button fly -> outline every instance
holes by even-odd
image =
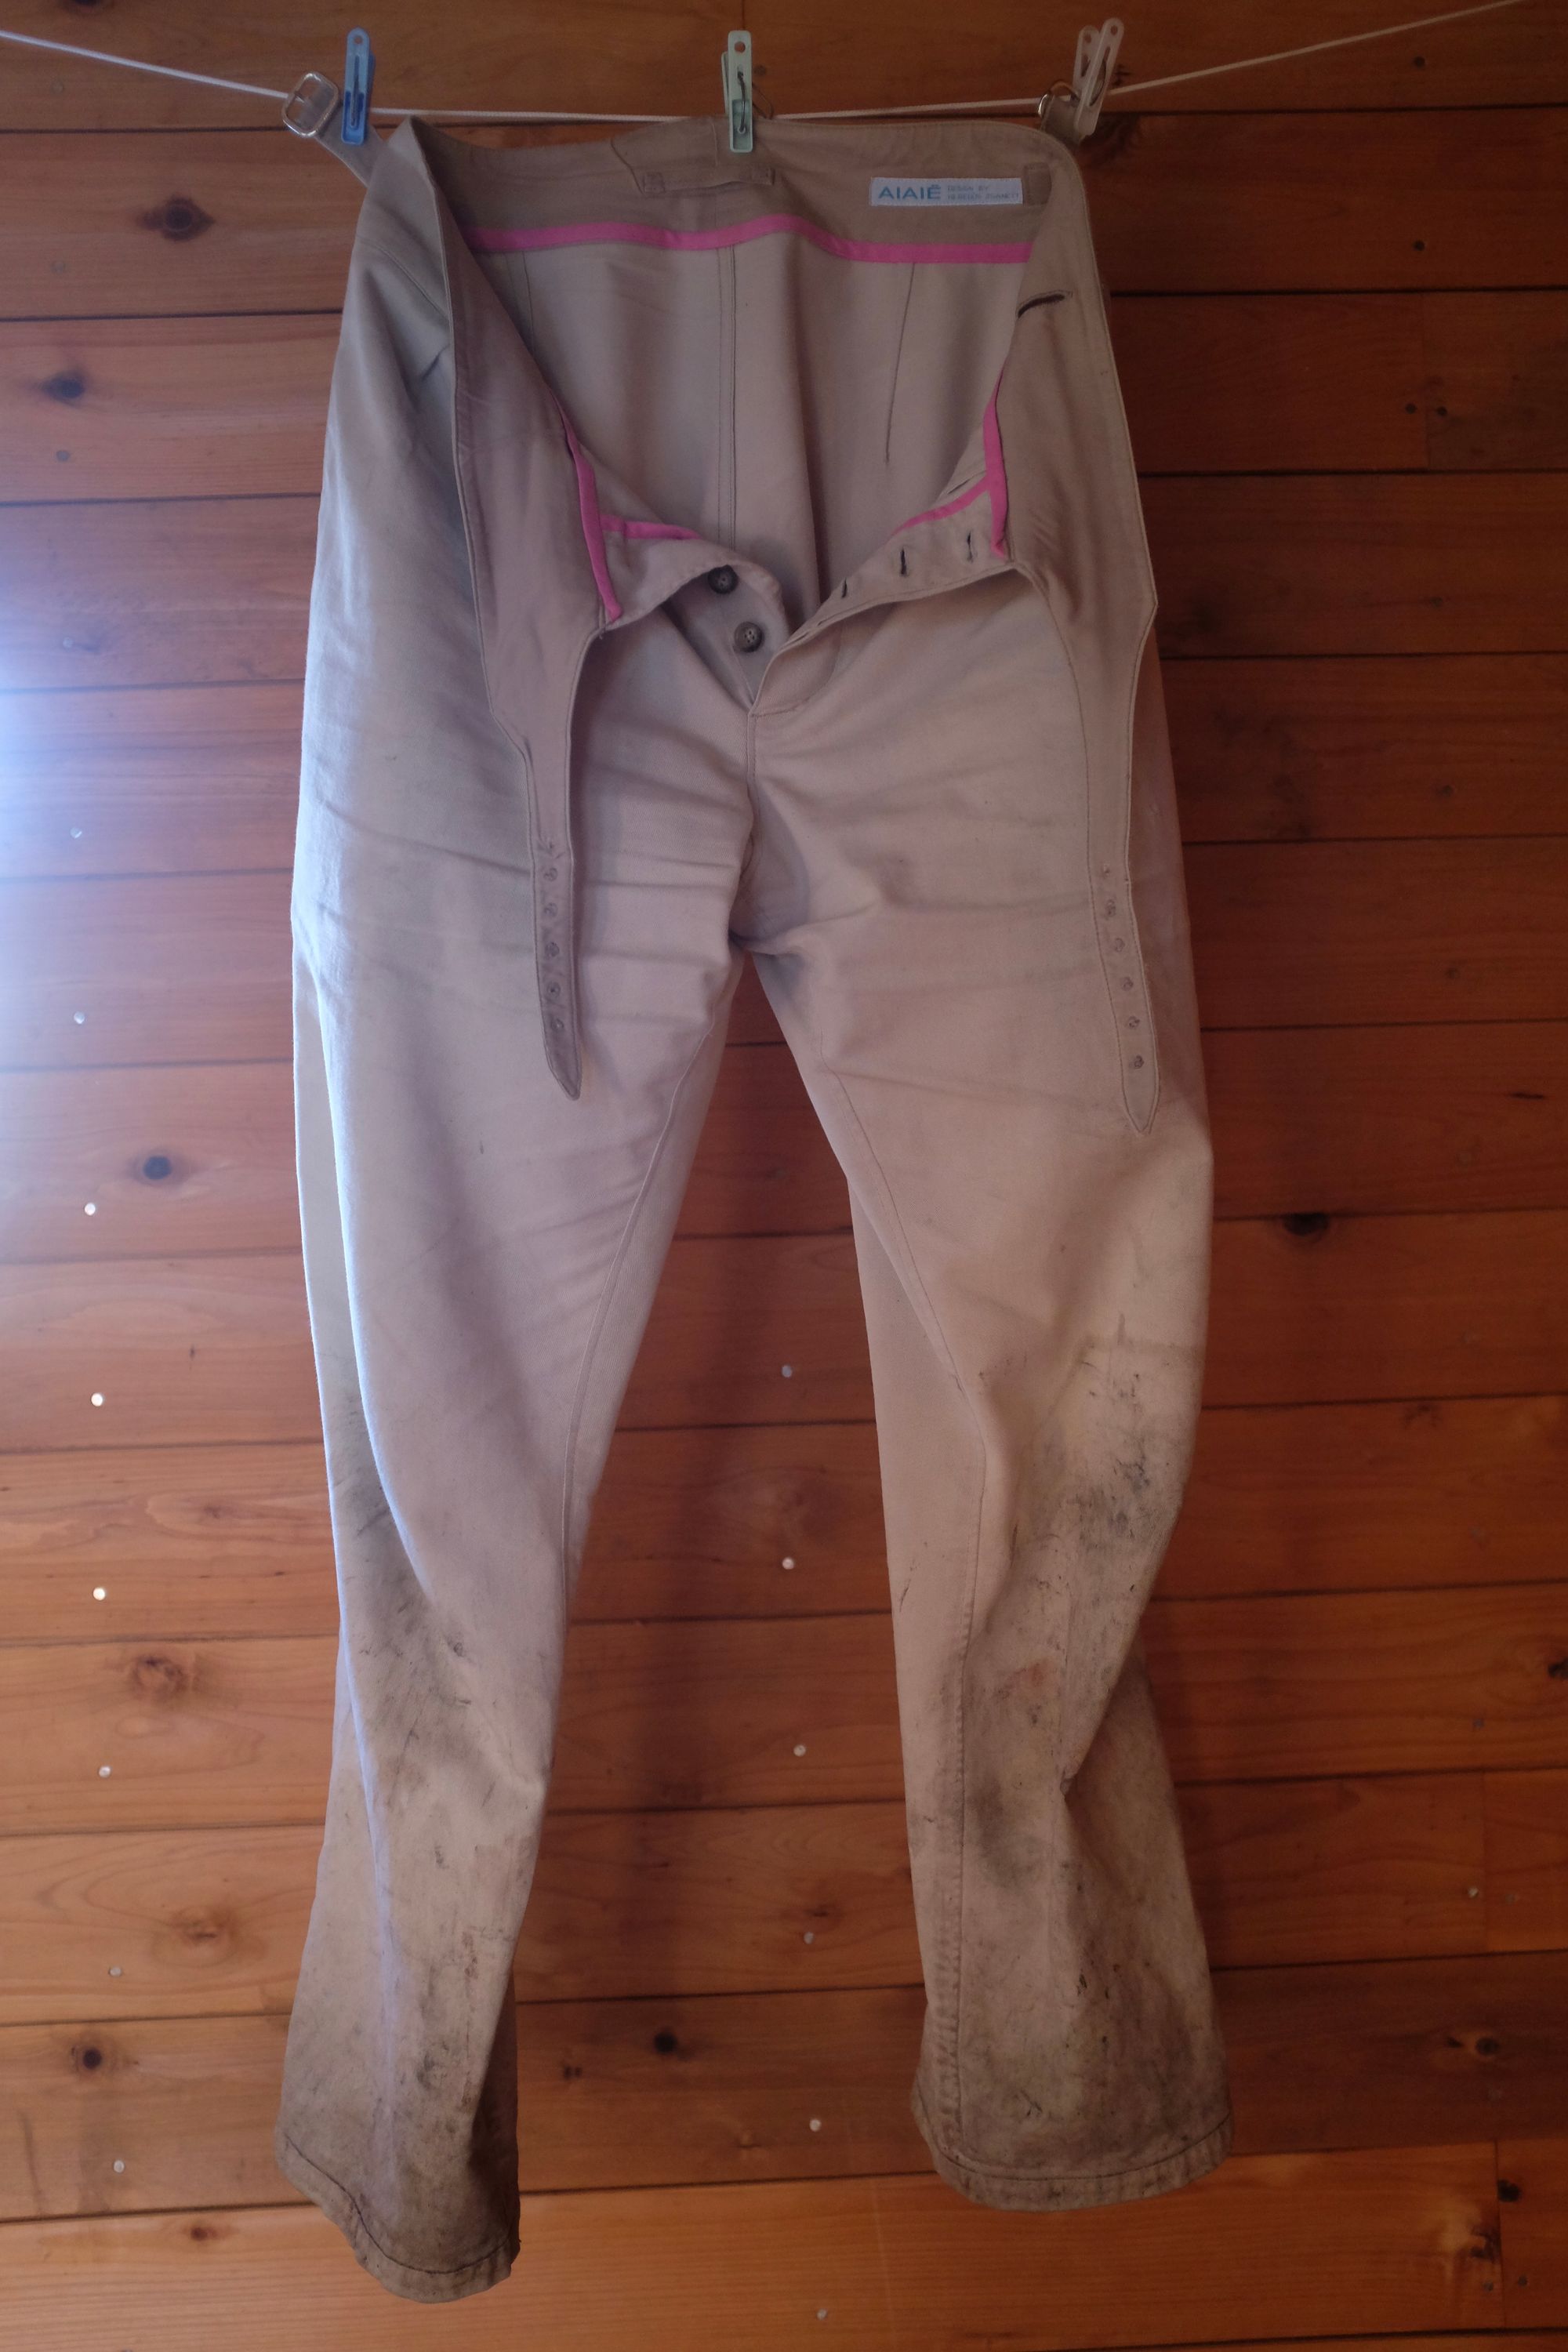
[[[754,653],[763,646],[766,633],[756,621],[747,621],[739,625],[733,632],[732,642],[736,649],[742,654]]]
[[[734,591],[738,584],[738,575],[735,570],[727,564],[711,570],[707,576],[707,583],[715,593],[727,594]]]

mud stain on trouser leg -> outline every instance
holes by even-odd
[[[1130,1342],[1124,1328],[1084,1356],[1073,1393],[1028,1465],[1004,1569],[970,1648],[965,1698],[967,1822],[959,2059],[964,2147],[981,2161],[1020,2172],[1134,2171],[1192,2138],[1194,2117],[1213,2119],[1223,2074],[1204,1945],[1192,1906],[1178,1816],[1138,1637],[1139,1622],[1179,1507],[1190,1461],[1189,1414],[1169,1405],[1169,1367]]]

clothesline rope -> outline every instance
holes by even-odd
[[[1312,55],[1524,5],[1524,0],[1473,0],[1470,5],[1250,58],[1121,84],[1106,93],[1106,106],[1117,99]],[[286,102],[288,91],[100,51],[0,27],[0,40],[90,62],[102,63],[238,94]],[[674,121],[681,117],[618,113],[580,113],[386,106],[377,104],[370,110],[378,117],[394,118],[419,115],[452,121],[537,123],[653,122]],[[1021,99],[821,110],[781,114],[781,121],[867,120],[879,117],[1028,111],[1042,103],[1038,96]]]

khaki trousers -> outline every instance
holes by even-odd
[[[686,121],[581,146],[484,151],[414,122],[371,150],[335,370],[313,598],[293,916],[299,1179],[342,1616],[325,1843],[288,2048],[278,2159],[389,2289],[439,2302],[498,2282],[517,2252],[514,1958],[550,1780],[564,1633],[591,1505],[691,1164],[744,951],[750,953],[847,1180],[869,1337],[882,1468],[914,1902],[928,2005],[912,2104],[941,2176],[982,2205],[1056,2210],[1170,2190],[1215,2166],[1230,2144],[1226,2063],[1138,1628],[1190,1468],[1205,1332],[1212,1164],[1148,553],[1078,167],[1069,149],[1032,126],[760,124],[754,155],[731,156],[717,121]]]

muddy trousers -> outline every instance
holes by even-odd
[[[912,2104],[940,2174],[983,2205],[1055,2210],[1173,2189],[1219,2163],[1230,2142],[1226,2063],[1138,1628],[1186,1482],[1198,1412],[1209,1266],[1211,1154],[1148,560],[1076,166],[1056,141],[1003,125],[761,127],[755,159],[727,158],[710,123],[682,123],[588,147],[479,153],[412,123],[382,150],[363,204],[334,384],[311,629],[294,919],[299,1175],[342,1618],[328,1821],[289,2049],[277,2154],[388,2288],[435,2302],[504,2278],[518,2246],[514,1959],[550,1783],[566,1623],[592,1503],[676,1220],[748,952],[847,1178],[874,1375],[916,1926],[928,2003]],[[889,224],[878,176],[919,171],[960,193]]]

